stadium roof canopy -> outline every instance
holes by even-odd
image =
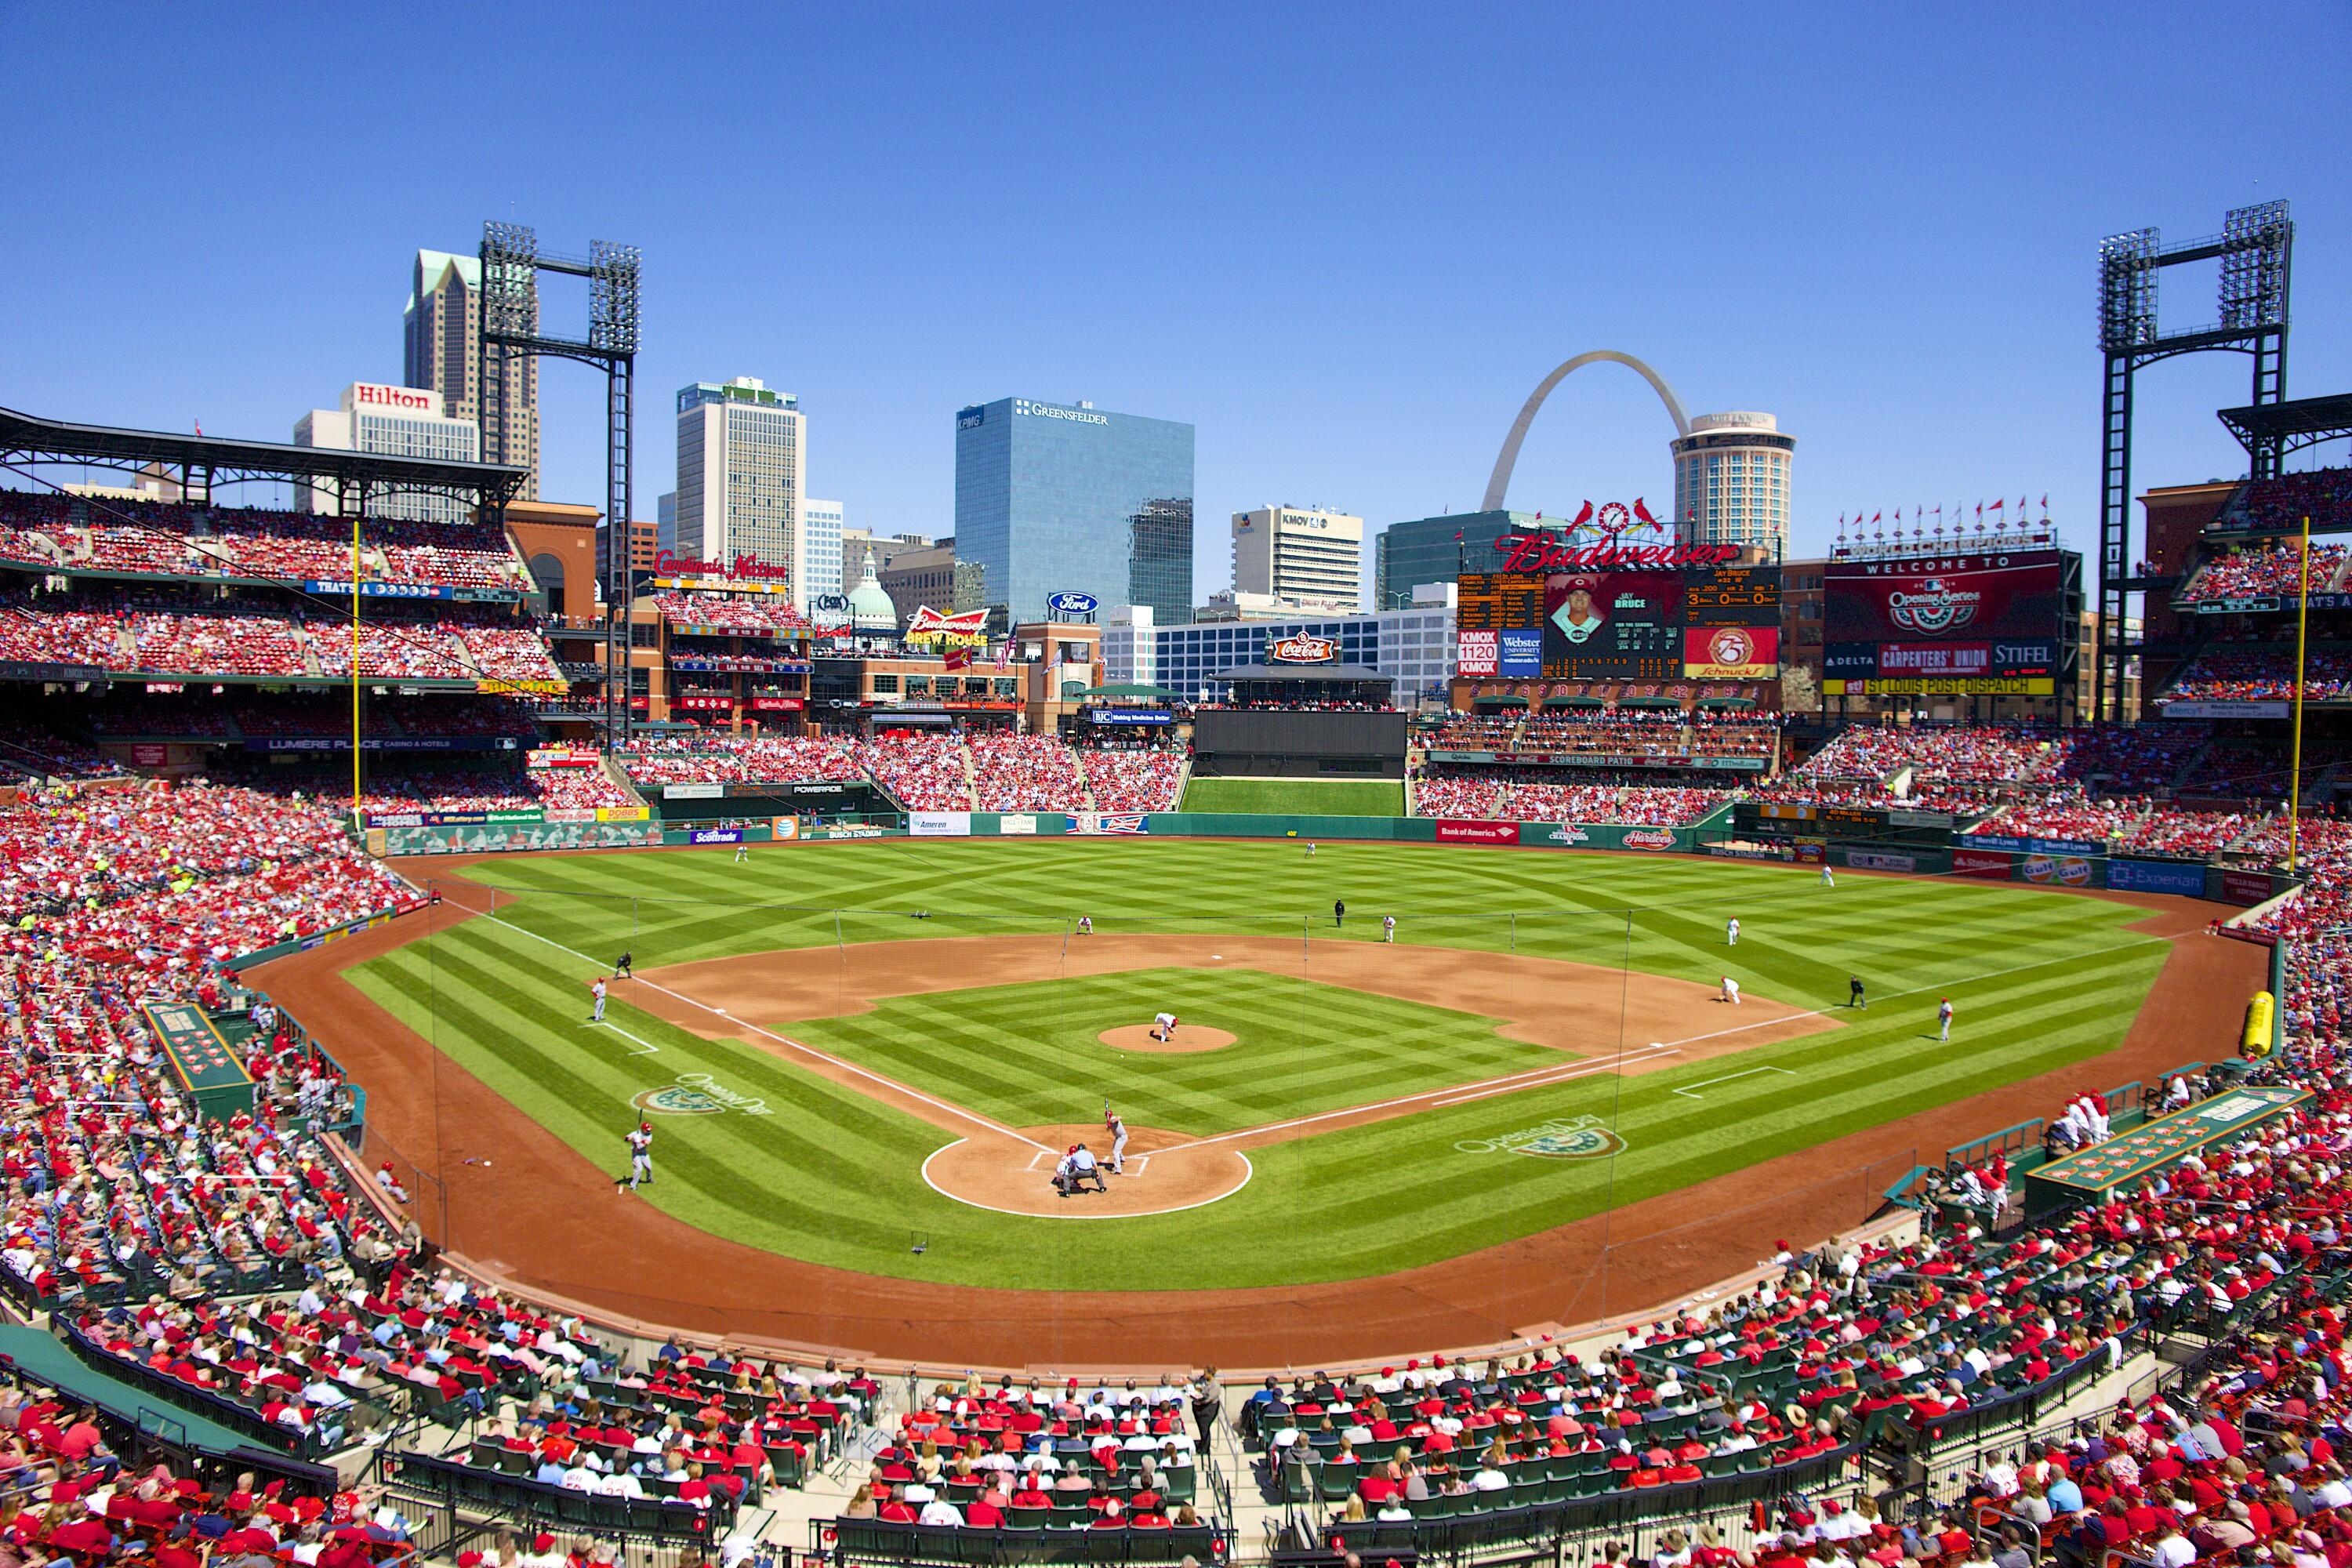
[[[1103,697],[1160,700],[1164,700],[1178,699],[1179,694],[1168,689],[1153,685],[1132,683],[1115,683],[1083,689],[1074,694],[1086,698]]]
[[[1393,683],[1393,679],[1367,667],[1333,664],[1260,664],[1238,667],[1213,674],[1211,679],[1220,681],[1276,681],[1298,684],[1355,684],[1368,682]]]
[[[198,504],[210,504],[212,487],[252,480],[305,481],[345,494],[354,512],[367,497],[394,492],[444,495],[488,510],[499,510],[518,495],[528,479],[527,469],[505,465],[434,460],[322,447],[75,424],[0,408],[0,464],[93,464],[131,471],[154,462],[176,471],[184,490]]]
[[[2338,395],[2220,410],[2217,416],[2252,456],[2265,448],[2275,455],[2333,439],[2352,437],[2352,395]]]

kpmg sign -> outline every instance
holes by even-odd
[[[969,405],[959,411],[957,418],[959,430],[980,427],[985,422],[985,405]]]
[[[1013,412],[1017,416],[1058,419],[1076,423],[1106,426],[1110,423],[1106,416],[1091,410],[1059,406],[1015,397],[1013,401]]]

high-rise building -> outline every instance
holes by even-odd
[[[478,424],[479,413],[480,279],[478,258],[420,249],[415,258],[411,292],[404,314],[404,381],[407,386],[439,393],[443,416]],[[540,454],[538,363],[535,357],[520,357],[509,362],[502,451],[485,454],[484,459],[524,468],[529,475],[520,499],[536,500]],[[532,310],[537,312],[536,281],[532,285]]]
[[[683,388],[677,395],[677,552],[688,558],[730,563],[743,555],[788,573],[793,601],[805,610],[809,593],[808,533],[803,524],[805,447],[803,417],[793,395],[766,388],[758,378],[736,377],[723,384],[700,383]]]
[[[477,461],[478,429],[472,421],[444,415],[440,399],[432,390],[358,382],[344,388],[338,409],[312,409],[295,422],[293,445],[446,461]],[[456,498],[396,492],[371,498],[365,510],[371,516],[444,522],[469,521],[472,510]],[[340,503],[331,485],[305,486],[299,497],[309,510],[339,513]]]
[[[1233,514],[1234,588],[1236,595],[1264,595],[1306,605],[1353,614],[1362,607],[1361,560],[1364,526],[1361,517],[1318,509],[1282,505]]]
[[[656,537],[657,549],[675,552],[677,546],[677,498],[675,489],[657,496],[656,503]]]
[[[1790,468],[1795,438],[1778,431],[1775,416],[1754,411],[1694,416],[1689,434],[1671,440],[1675,473],[1675,530],[1681,543],[1759,545],[1776,561],[1786,554],[1790,510]]]
[[[1375,537],[1375,609],[1395,609],[1411,603],[1412,591],[1422,584],[1455,580],[1462,572],[1481,573],[1502,569],[1504,542],[1511,535],[1560,525],[1536,513],[1500,510],[1463,514],[1444,514],[1392,523]]]
[[[1069,406],[1010,396],[958,411],[955,531],[959,558],[980,569],[982,602],[1020,623],[1048,619],[1046,599],[1056,592],[1085,592],[1103,605],[1150,605],[1160,626],[1185,624],[1192,612],[1194,428],[1189,424],[1098,411],[1087,402]]]
[[[843,539],[845,529],[845,511],[842,502],[808,498],[803,500],[802,515],[805,532],[806,595],[800,595],[796,584],[795,595],[805,601],[819,595],[837,595],[845,593]]]

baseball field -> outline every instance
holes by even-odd
[[[655,1128],[653,1183],[611,1199],[606,1226],[650,1210],[727,1241],[846,1271],[949,1285],[1103,1292],[1286,1286],[1393,1274],[1509,1242],[2057,1070],[2118,1047],[2179,937],[2202,920],[2121,901],[1985,883],[1844,875],[1830,889],[1809,868],[1622,856],[1356,844],[1103,838],[1025,842],[915,839],[677,851],[498,857],[464,865],[445,919],[342,968],[362,995],[609,1178],[627,1171],[624,1133],[643,1117]],[[1058,1197],[1048,1175],[1075,1141],[1107,1157],[1106,1101],[1130,1128],[1127,1169],[1103,1193]],[[613,983],[604,1022],[591,1023],[589,984],[627,951],[635,973]],[[1948,995],[1958,1015],[1949,1042],[1937,1038],[1936,1007]],[[2187,1039],[2177,1058],[2218,1055],[2224,1042]],[[1180,1019],[1172,1041],[1148,1037],[1160,1011]],[[1868,1008],[1848,1006],[1850,977],[1864,981]],[[1955,1121],[1945,1142],[1991,1130]]]

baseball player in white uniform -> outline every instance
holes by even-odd
[[[653,1179],[650,1167],[650,1147],[652,1133],[649,1123],[642,1121],[625,1136],[631,1153],[631,1173],[628,1184],[633,1190],[642,1183],[650,1184]]]
[[[1739,934],[1740,923],[1737,917],[1731,917],[1727,923],[1727,945],[1737,945]]]
[[[1106,1105],[1105,1130],[1111,1142],[1110,1166],[1112,1173],[1123,1175],[1123,1154],[1129,1140],[1129,1132],[1121,1118]]]
[[[1395,935],[1396,922],[1394,915],[1386,915],[1382,919],[1383,943],[1393,943]]]
[[[1954,1015],[1954,1009],[1949,998],[1940,999],[1937,1010],[1937,1017],[1939,1025],[1939,1041],[1948,1041]]]
[[[1833,868],[1825,861],[1821,868],[1820,882],[1822,886],[1833,889],[1835,885]]]
[[[748,842],[739,840],[735,846],[731,863],[745,863],[748,859]]]
[[[593,983],[591,987],[593,1001],[592,1022],[600,1022],[604,1019],[607,996],[607,985],[604,977],[599,976]]]
[[[1720,1000],[1738,1005],[1741,1005],[1740,989],[1737,981],[1727,974],[1721,981]]]
[[[1163,1043],[1171,1042],[1177,1026],[1177,1017],[1171,1012],[1163,1011],[1156,1014],[1151,1037]]]

